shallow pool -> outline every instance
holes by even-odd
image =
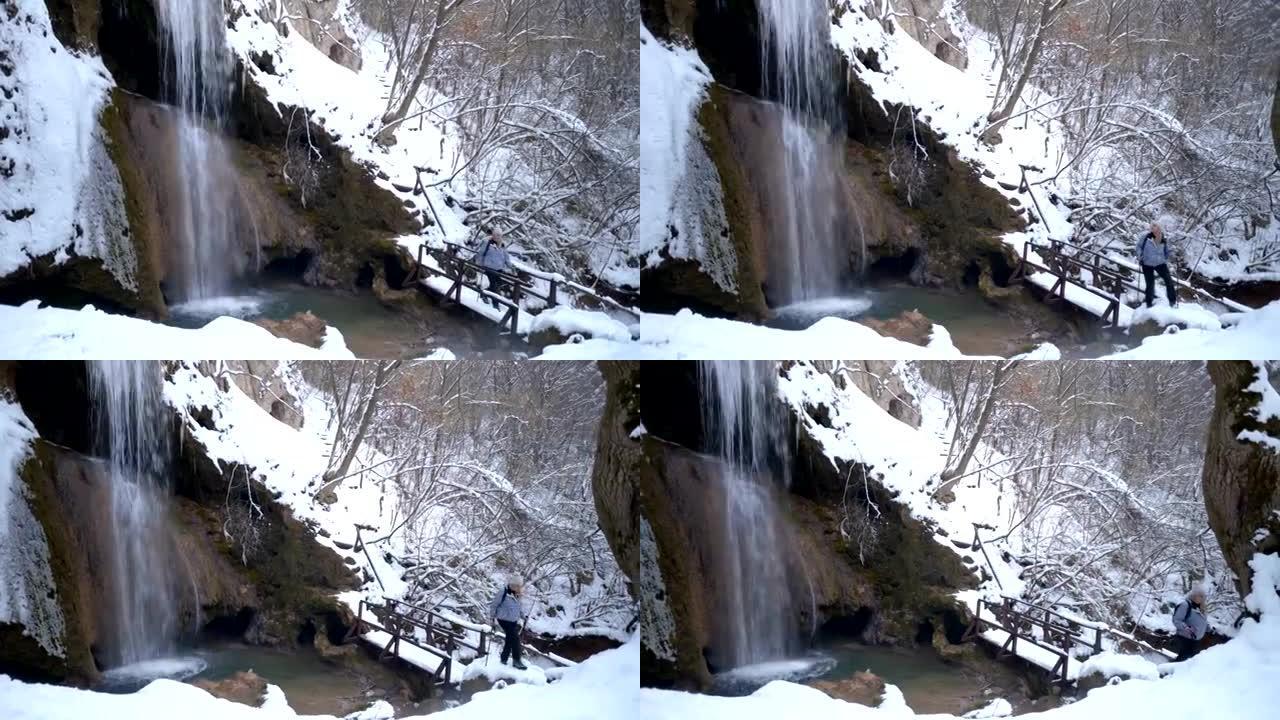
[[[282,320],[301,312],[309,311],[341,332],[347,345],[358,357],[371,358],[422,357],[439,348],[446,348],[460,356],[505,349],[503,341],[492,324],[470,317],[463,310],[446,310],[424,302],[413,316],[385,307],[372,293],[313,287],[292,282],[268,279],[238,295],[175,305],[170,308],[169,324],[186,328],[200,328],[218,316],[230,316],[251,321],[259,319]]]

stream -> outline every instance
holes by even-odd
[[[159,677],[187,682],[224,680],[238,673],[250,670],[283,690],[291,708],[301,715],[331,715],[339,717],[364,709],[376,701],[385,700],[395,708],[397,715],[433,713],[467,702],[473,694],[491,687],[483,680],[439,687],[434,696],[415,703],[409,699],[405,684],[388,666],[372,661],[329,662],[313,652],[245,645],[240,643],[222,643],[186,650],[179,656],[148,661],[108,671],[97,690],[116,693],[133,693]]]
[[[971,356],[1012,355],[1024,352],[1044,342],[1054,343],[1061,350],[1064,358],[1091,358],[1119,351],[1136,344],[1136,340],[1104,331],[1100,326],[1084,340],[1056,336],[1034,327],[1027,321],[994,306],[975,291],[920,287],[898,282],[884,282],[851,292],[847,295],[800,303],[776,309],[776,315],[768,326],[789,330],[805,330],[826,317],[836,317],[857,322],[869,320],[888,321],[914,310],[949,331],[954,345],[964,353]]]
[[[820,679],[838,680],[862,671],[870,671],[901,690],[909,706],[918,713],[944,713],[959,714],[982,702],[983,680],[958,666],[944,662],[931,648],[866,645],[852,640],[839,640],[824,644],[821,650],[835,660],[834,666]]]
[[[216,317],[226,315],[249,321],[264,319],[280,321],[307,310],[341,332],[348,348],[359,358],[422,357],[439,348],[446,348],[460,357],[491,353],[510,353],[513,349],[492,324],[467,317],[464,310],[445,310],[429,302],[419,304],[420,313],[414,316],[385,307],[371,292],[359,292],[313,287],[286,280],[264,277],[260,283],[242,294],[180,304],[170,308],[169,325],[192,329],[202,327]]]
[[[728,696],[746,696],[774,680],[806,683],[817,680],[839,681],[864,671],[873,673],[900,690],[911,709],[920,714],[941,713],[957,715],[987,704],[996,698],[1003,697],[1012,703],[1017,713],[1032,709],[1031,701],[1021,694],[1021,683],[1009,669],[996,665],[981,674],[968,667],[945,662],[930,647],[869,645],[846,638],[823,638],[807,656],[737,668],[715,676],[712,689],[713,694]]]

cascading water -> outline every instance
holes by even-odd
[[[735,668],[788,657],[797,649],[798,635],[782,530],[769,463],[772,457],[785,456],[787,419],[779,403],[773,397],[775,370],[771,363],[729,362],[703,362],[699,367],[702,413],[711,451],[721,458],[721,480],[725,497],[725,540],[722,559],[727,607],[723,612],[728,659]],[[780,485],[788,484],[785,475]]]
[[[110,486],[113,560],[111,589],[115,624],[108,663],[118,666],[129,666],[163,657],[173,650],[178,624],[178,583],[174,573],[167,509],[168,446],[165,433],[160,368],[153,362],[106,361],[90,363],[89,376],[98,453],[106,459]]]
[[[166,91],[179,112],[177,160],[181,186],[177,189],[177,224],[172,230],[179,245],[176,294],[181,301],[201,300],[227,295],[239,270],[234,240],[234,177],[220,133],[227,123],[232,83],[232,64],[225,40],[225,21],[222,0],[162,0],[157,3],[158,19],[167,32],[166,57],[172,60],[165,78]]]
[[[757,0],[766,95],[781,104],[784,110],[781,128],[783,192],[772,228],[783,248],[777,255],[785,267],[775,268],[775,299],[787,305],[828,298],[839,292],[848,267],[841,260],[841,236],[862,227],[846,228],[842,212],[843,144],[844,124],[838,102],[839,92],[831,60],[829,7],[826,0]]]

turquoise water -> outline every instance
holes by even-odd
[[[258,319],[283,320],[303,311],[309,311],[341,332],[347,345],[358,357],[371,358],[421,357],[439,348],[447,348],[460,357],[505,348],[493,324],[469,316],[464,310],[444,310],[427,303],[422,303],[421,312],[412,316],[386,307],[370,292],[356,292],[306,286],[291,281],[268,281],[239,295],[170,307],[169,325],[198,329],[217,316],[227,315],[250,321]]]
[[[834,680],[850,676],[860,671],[870,671],[901,690],[909,706],[918,713],[958,713],[968,709],[982,688],[980,680],[967,674],[958,666],[944,662],[930,647],[906,647],[872,646],[850,641],[838,641],[823,645],[820,650],[835,660],[835,665],[821,679]]]

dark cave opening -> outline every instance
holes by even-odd
[[[376,272],[375,267],[371,262],[367,262],[360,267],[354,282],[356,288],[367,289],[372,287]]]
[[[95,442],[91,420],[93,413],[85,411],[92,406],[86,363],[78,361],[43,361],[39,362],[18,362],[15,373],[15,392],[17,401],[42,438],[85,455],[92,455]]]
[[[301,282],[315,258],[315,251],[307,248],[303,248],[293,255],[285,255],[272,259],[263,268],[260,274],[264,276]]]
[[[819,635],[843,637],[861,640],[871,626],[875,618],[875,610],[869,607],[861,607],[851,615],[842,615],[833,617],[823,623],[819,630]]]
[[[247,641],[247,636],[257,618],[257,613],[255,609],[248,607],[244,607],[234,613],[215,616],[203,625],[200,632],[201,638],[206,641],[230,640]]]
[[[879,257],[871,263],[867,270],[868,280],[873,283],[879,281],[899,281],[909,278],[916,268],[921,258],[921,254],[918,248],[911,247],[898,255],[888,255]]]
[[[933,623],[930,620],[926,619],[920,622],[917,626],[914,640],[918,644],[931,644],[933,639],[934,631]]]

